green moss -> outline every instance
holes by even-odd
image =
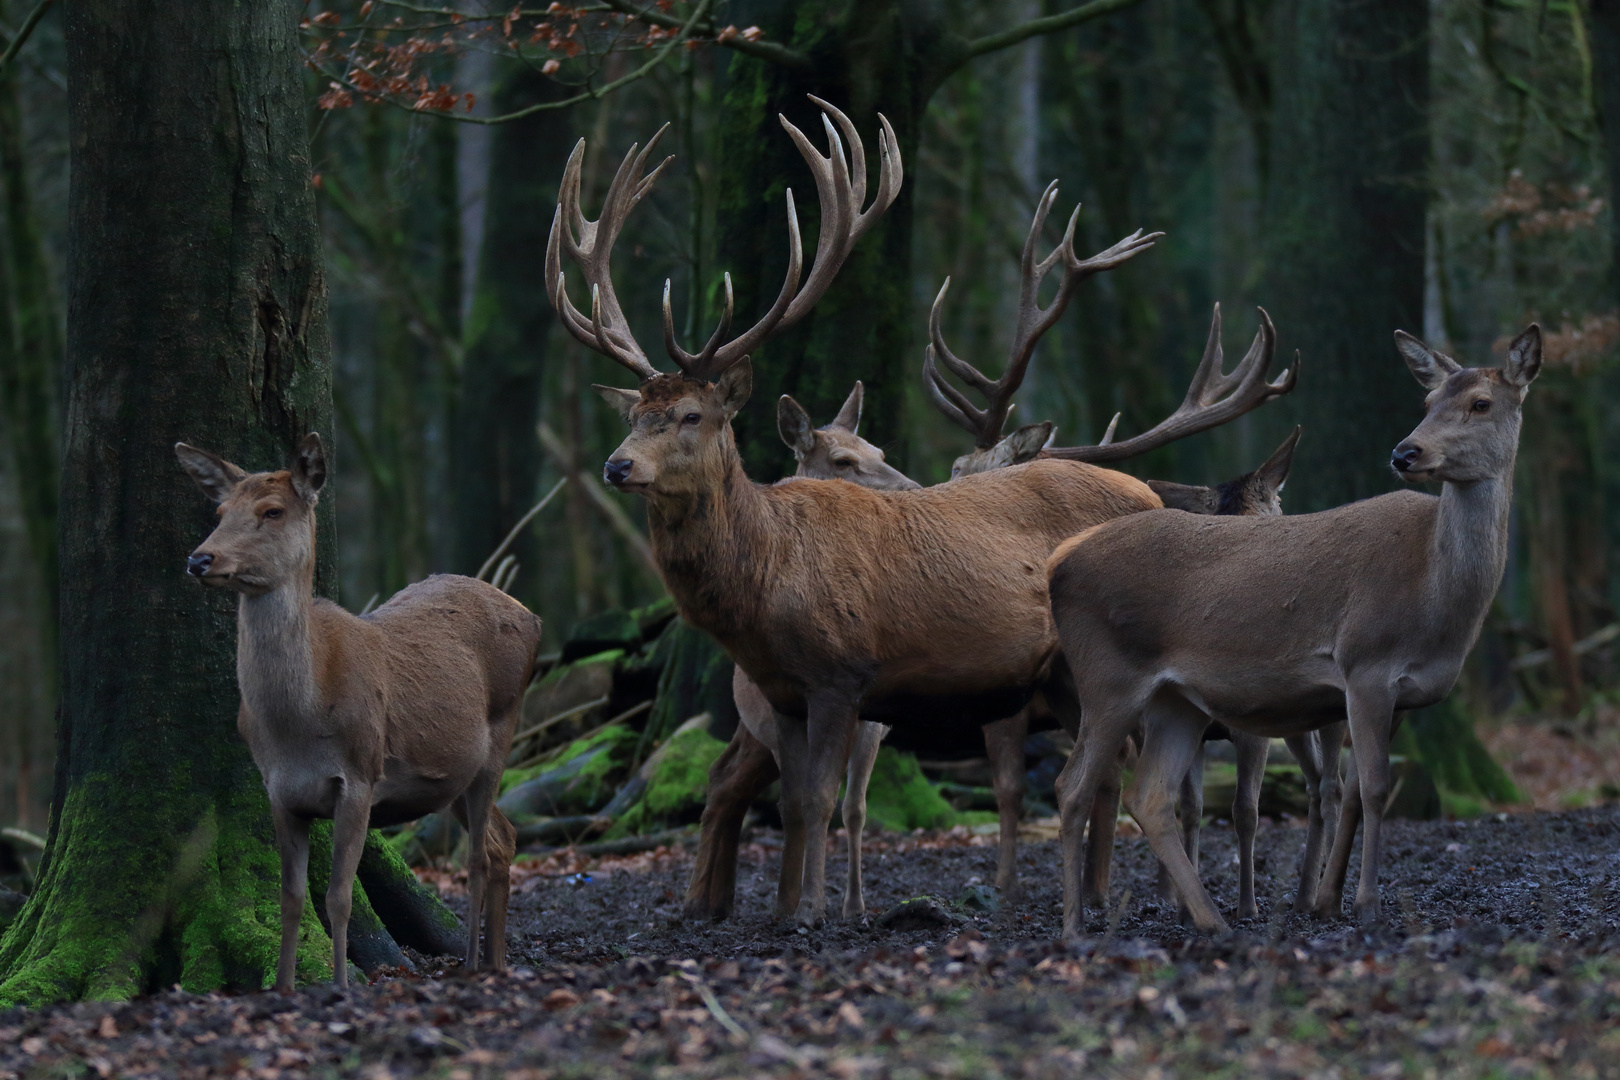
[[[81,780],[69,791],[38,888],[0,942],[0,1007],[83,999],[123,1000],[174,982],[191,992],[263,988],[272,982],[279,943],[279,866],[262,785],[245,785],[208,800],[179,772],[168,777],[168,790],[135,789],[125,777],[90,776]],[[309,906],[301,928],[298,976],[306,982],[330,977],[330,940]],[[131,830],[131,821],[144,822],[150,832]]]
[[[1509,776],[1492,757],[1475,732],[1473,719],[1454,694],[1438,705],[1413,712],[1392,741],[1391,752],[1417,759],[1426,766],[1442,794],[1442,799],[1464,797],[1466,803],[1518,803],[1524,798]]]
[[[966,820],[971,815],[959,815],[922,773],[913,756],[885,746],[879,750],[867,791],[867,810],[869,823],[891,831],[904,832],[919,828],[945,828]],[[996,820],[992,812],[989,819]]]
[[[663,751],[643,796],[633,807],[617,819],[606,835],[610,839],[649,831],[653,828],[675,824],[700,812],[705,798],[709,769],[725,749],[726,744],[710,735],[699,726],[677,734]]]
[[[519,769],[508,769],[503,774],[499,791],[503,795],[518,785],[558,769],[598,748],[606,748],[606,752],[596,754],[581,766],[571,783],[571,792],[577,792],[580,801],[596,807],[613,793],[608,784],[614,773],[626,766],[639,738],[639,733],[616,723],[570,743],[554,756],[537,764]]]

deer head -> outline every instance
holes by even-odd
[[[908,490],[920,488],[920,484],[886,463],[883,451],[858,435],[864,391],[863,384],[858,380],[836,417],[827,425],[816,429],[807,411],[789,395],[783,395],[778,401],[778,430],[784,442],[793,450],[797,463],[796,476],[818,479],[843,479],[874,490]]]
[[[1254,471],[1214,487],[1181,484],[1167,481],[1148,480],[1147,484],[1161,499],[1166,507],[1204,515],[1241,516],[1277,516],[1282,514],[1281,496],[1302,429],[1297,426],[1264,464]]]
[[[1516,453],[1524,396],[1542,366],[1542,345],[1539,325],[1533,324],[1511,342],[1503,368],[1467,368],[1408,334],[1396,330],[1396,346],[1414,375],[1428,390],[1425,419],[1394,450],[1390,465],[1403,480],[1470,483],[1506,474]]]
[[[301,441],[287,470],[250,474],[208,451],[178,442],[174,448],[181,466],[218,508],[219,525],[188,558],[187,571],[205,584],[260,596],[296,579],[313,576],[315,545],[315,507],[328,471],[320,435],[311,432]]]
[[[612,247],[630,210],[647,194],[669,158],[645,175],[645,162],[667,126],[640,151],[632,144],[607,191],[600,219],[587,222],[579,206],[584,139],[577,144],[566,167],[547,250],[548,296],[568,330],[585,345],[615,360],[641,378],[640,390],[595,387],[631,423],[631,434],[605,464],[604,479],[613,486],[653,496],[697,491],[717,481],[737,454],[729,423],[751,393],[750,352],[772,335],[801,321],[821,298],[855,244],[897,197],[904,173],[893,129],[881,114],[879,188],[867,209],[865,149],[851,120],[832,105],[811,96],[821,110],[830,153],[821,156],[797,127],[778,117],[814,175],[823,217],[814,262],[801,290],[802,253],[793,193],[786,191],[789,256],[786,278],[775,302],[754,327],[729,338],[734,299],[729,274],[724,279],[724,306],[718,326],[700,352],[688,352],[676,340],[668,280],[663,293],[664,345],[680,374],[658,373],[635,340],[615,294],[610,273]],[[575,308],[568,296],[562,266],[565,251],[591,287],[590,317]]]

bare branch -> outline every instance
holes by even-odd
[[[41,0],[25,19],[0,58],[0,71],[4,70],[13,60],[22,46],[30,37],[48,8],[56,0]]]

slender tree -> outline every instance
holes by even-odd
[[[208,530],[212,516],[173,461],[172,445],[186,439],[258,469],[282,463],[299,434],[332,431],[324,278],[311,187],[294,7],[270,0],[138,0],[71,5],[66,11],[72,187],[69,215],[68,429],[59,497],[63,689],[52,823],[37,889],[0,944],[0,1004],[124,997],[176,982],[192,990],[262,987],[273,972],[277,948],[279,874],[262,784],[235,729],[234,600],[186,581],[183,557]],[[312,910],[300,970],[307,978],[323,974],[325,935]],[[335,579],[330,507],[323,507],[318,589],[330,590]]]
[[[536,434],[547,338],[554,314],[546,300],[544,265],[547,237],[556,203],[557,186],[571,148],[572,110],[542,111],[495,128],[490,151],[485,224],[476,286],[466,333],[466,351],[453,429],[452,474],[456,571],[474,573],[533,502],[543,453]],[[494,94],[494,111],[505,114],[560,96],[557,85],[530,67],[517,67],[507,74]],[[540,566],[530,529],[511,548],[523,568],[515,591],[523,596],[532,592]]]

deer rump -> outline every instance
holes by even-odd
[[[1146,514],[1098,527],[1052,555],[1051,597],[1070,663],[1082,665],[1096,700],[1106,699],[1110,682],[1138,686],[1144,673],[1158,673],[1154,693],[1174,692],[1214,720],[1235,721],[1254,734],[1281,737],[1306,733],[1346,717],[1344,672],[1361,655],[1374,664],[1385,659],[1389,620],[1358,617],[1357,605],[1375,603],[1383,610],[1407,607],[1411,616],[1400,632],[1423,634],[1427,613],[1419,597],[1348,589],[1348,580],[1420,581],[1423,555],[1430,545],[1439,498],[1414,491],[1400,491],[1320,513],[1274,518],[1211,518],[1168,512]],[[1395,676],[1398,710],[1420,708],[1442,700],[1456,679],[1458,668],[1448,663],[1408,667]],[[1173,605],[1143,601],[1157,595],[1177,598]],[[1401,573],[1402,561],[1413,562],[1409,573]]]
[[[861,717],[890,724],[979,725],[1016,713],[1049,675],[1058,644],[1047,597],[1046,558],[1063,539],[1105,520],[1162,506],[1148,486],[1124,474],[1076,462],[1042,460],[915,491],[874,492],[840,481],[809,481],[769,487],[763,512],[792,522],[800,537],[820,537],[824,542],[794,544],[771,562],[770,581],[737,582],[737,598],[693,596],[672,579],[671,588],[702,625],[706,624],[776,710],[791,717],[807,716],[807,687],[821,684],[857,656],[862,669],[839,672],[863,691]],[[731,614],[714,618],[706,608],[722,606]]]

